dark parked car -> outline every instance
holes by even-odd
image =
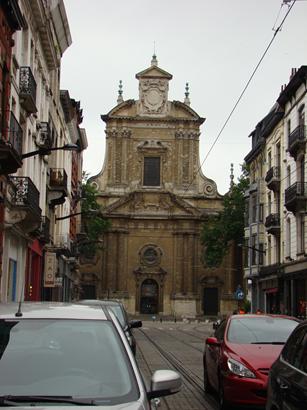
[[[203,357],[204,373],[204,388],[206,392],[217,391],[219,398],[220,408],[225,409],[230,405],[244,405],[265,406],[267,391],[267,381],[270,368],[272,364],[277,358],[282,348],[292,331],[298,324],[297,319],[288,316],[272,315],[249,315],[233,315],[221,321],[215,329],[214,337],[207,338]]]
[[[78,301],[82,304],[93,305],[107,306],[113,311],[121,325],[124,331],[132,350],[135,356],[136,352],[136,341],[132,331],[133,328],[137,328],[142,327],[142,321],[138,320],[129,320],[128,315],[126,311],[122,302],[115,300],[110,300],[88,299]]]
[[[279,357],[270,370],[268,388],[268,398],[266,408],[268,410],[301,410],[307,408],[307,320],[298,325],[290,336]]]

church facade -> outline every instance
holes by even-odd
[[[200,231],[208,215],[221,211],[223,197],[218,192],[215,182],[202,175],[199,157],[200,127],[204,121],[190,106],[188,90],[184,102],[168,100],[168,89],[172,75],[159,67],[154,55],[150,67],[136,75],[139,85],[139,100],[123,100],[121,89],[117,105],[108,114],[100,116],[106,125],[106,150],[104,164],[100,173],[89,180],[99,191],[98,200],[106,217],[111,220],[111,227],[103,239],[103,249],[91,259],[83,259],[81,267],[82,276],[83,298],[115,298],[123,301],[129,313],[135,314],[184,315],[215,315],[231,312],[236,305],[232,294],[237,286],[233,251],[229,252],[220,268],[208,269],[202,263],[202,248],[200,240]]]

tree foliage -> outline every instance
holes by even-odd
[[[92,185],[88,180],[88,176],[84,172],[83,176],[82,187],[82,200],[81,204],[82,218],[82,229],[86,234],[86,238],[79,243],[79,251],[86,256],[93,256],[97,250],[97,249],[102,247],[102,234],[109,228],[111,224],[109,220],[103,216],[103,210],[101,206],[97,201],[98,192],[95,186]]]
[[[217,215],[213,215],[208,217],[207,221],[203,224],[201,232],[201,241],[204,247],[203,260],[204,264],[209,267],[218,267],[222,262],[223,258],[227,251],[230,241],[234,241],[238,243],[242,242],[244,238],[244,216],[245,208],[244,193],[248,187],[249,181],[247,176],[246,169],[242,166],[242,174],[238,180],[225,195],[223,201],[223,210]]]

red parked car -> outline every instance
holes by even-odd
[[[264,406],[266,402],[268,376],[270,368],[279,355],[290,334],[299,322],[296,318],[281,315],[250,314],[246,315],[233,315],[221,321],[215,328],[214,336],[207,338],[203,357],[204,373],[204,388],[206,392],[218,391],[220,409],[224,410],[230,405],[247,405]]]

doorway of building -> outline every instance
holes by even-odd
[[[209,315],[216,316],[218,313],[218,288],[204,288],[203,295],[203,307],[204,315]]]
[[[82,296],[81,294],[82,299],[96,299],[96,289],[95,285],[82,285]]]
[[[156,281],[152,279],[147,279],[145,280],[144,280],[141,287],[140,304],[140,313],[145,314],[157,314],[158,312],[158,295],[159,297],[158,285]]]

